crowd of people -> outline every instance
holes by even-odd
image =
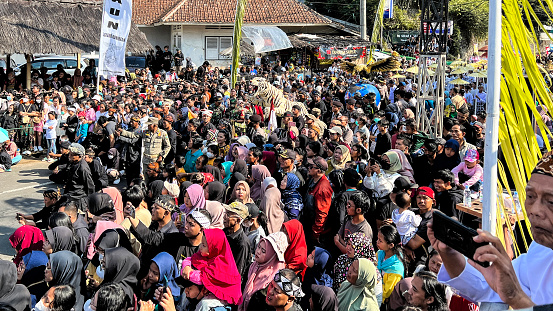
[[[471,114],[473,103],[466,98],[474,90],[453,88],[446,108],[443,137],[431,138],[417,131],[415,113],[417,84],[411,79],[393,80],[390,72],[382,73],[369,82],[379,89],[379,103],[374,92],[363,96],[347,91],[358,79],[337,68],[302,79],[280,64],[240,69],[245,74],[233,89],[225,72],[205,63],[188,75],[166,80],[164,75],[135,75],[133,79],[102,81],[100,91],[91,86],[44,89],[35,84],[27,94],[8,93],[2,123],[8,138],[1,146],[0,167],[5,172],[24,155],[43,153],[51,171],[50,179],[64,189],[44,191],[44,207],[34,214],[16,214],[21,226],[9,237],[16,254],[12,262],[0,261],[6,282],[0,286],[0,307],[9,310],[159,310],[341,310],[407,310],[411,311],[476,310],[480,301],[437,280],[449,249],[444,245],[438,247],[431,230],[432,211],[438,210],[476,229],[479,224],[475,218],[456,209],[467,193],[475,198],[481,193],[485,113]],[[265,78],[295,104],[292,110],[277,117],[277,129],[268,131],[271,114],[255,97],[256,87],[250,82],[252,76]]]

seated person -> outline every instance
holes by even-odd
[[[455,183],[458,184],[460,189],[470,188],[471,191],[478,192],[482,183],[483,173],[483,168],[478,164],[479,160],[479,153],[473,149],[469,149],[466,153],[464,161],[450,171],[455,175]]]
[[[10,140],[6,140],[4,143],[3,150],[4,148],[11,158],[11,165],[16,165],[22,158],[21,154],[18,152],[19,148],[17,146],[14,142]]]

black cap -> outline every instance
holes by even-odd
[[[69,148],[71,144],[69,141],[61,141],[60,145],[61,147],[61,148],[65,149],[69,149]]]
[[[283,116],[284,117],[293,117],[292,113],[288,111],[284,113]]]
[[[252,122],[261,122],[262,119],[260,115],[255,114],[251,116],[250,116],[249,120]]]

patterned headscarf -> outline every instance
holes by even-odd
[[[334,268],[334,273],[335,277],[333,287],[336,292],[340,286],[346,279],[347,272],[350,266],[356,259],[361,258],[366,258],[373,262],[376,267],[377,261],[371,239],[361,232],[357,232],[346,236],[346,242],[350,241],[354,250],[355,255],[352,259],[346,254],[340,255],[336,261]],[[380,275],[377,276],[380,278]]]

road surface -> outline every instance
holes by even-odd
[[[11,260],[15,253],[8,240],[9,236],[20,226],[15,218],[16,212],[21,212],[27,214],[33,213],[39,210],[44,206],[42,193],[46,190],[51,189],[56,189],[61,186],[51,182],[48,178],[50,172],[47,167],[49,163],[38,160],[23,159],[20,163],[12,167],[12,172],[8,172],[0,173],[0,259]]]

